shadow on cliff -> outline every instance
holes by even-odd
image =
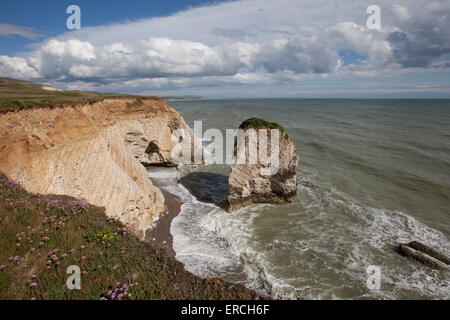
[[[227,199],[229,192],[228,176],[220,174],[211,173],[205,172],[194,172],[181,178],[179,182],[181,184],[194,196],[198,201],[206,203],[212,203],[219,207],[223,200]]]

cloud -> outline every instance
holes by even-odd
[[[450,30],[450,4],[447,0],[446,2],[432,2],[424,3],[422,8],[417,8],[413,7],[412,15],[406,21],[402,20],[401,27],[397,30],[390,33],[387,38],[392,47],[393,56],[396,63],[405,68],[428,68],[433,67],[433,62],[437,59],[450,53],[450,33],[447,31]]]
[[[35,78],[39,76],[37,71],[33,68],[29,66],[27,60],[23,58],[17,57],[2,56],[0,58],[0,75],[8,77],[23,79],[28,79]]]
[[[381,30],[370,30],[366,27],[367,5],[348,0],[336,2],[321,0],[240,0],[191,9],[170,16],[96,27],[88,27],[66,33],[43,42],[22,58],[2,56],[0,60],[0,72],[2,76],[41,79],[68,88],[84,88],[111,91],[126,88],[137,92],[154,89],[165,90],[180,88],[209,87],[227,85],[273,85],[287,83],[294,83],[300,79],[342,76],[362,76],[366,77],[394,73],[416,68],[423,70],[442,70],[450,67],[450,5],[449,1],[402,0],[392,4],[391,0],[380,0],[378,4],[381,8],[382,26]],[[341,52],[365,59],[350,59]]]
[[[16,35],[24,37],[28,39],[35,39],[41,36],[42,35],[37,34],[32,28],[25,27],[9,24],[4,23],[0,23],[0,35],[2,36],[6,36],[8,37]]]
[[[392,7],[393,10],[401,20],[406,20],[410,18],[410,16],[408,8],[397,4],[394,4]]]

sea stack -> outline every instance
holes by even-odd
[[[252,203],[269,203],[278,204],[295,201],[297,189],[297,178],[299,155],[292,140],[288,136],[283,127],[276,123],[257,118],[249,118],[240,125],[237,138],[235,138],[233,161],[229,177],[229,194],[227,199],[222,203],[222,207],[229,212]],[[244,157],[245,162],[241,162]]]

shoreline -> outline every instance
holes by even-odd
[[[144,243],[148,244],[153,248],[157,250],[159,249],[163,249],[178,263],[182,265],[185,272],[205,281],[213,279],[222,281],[232,287],[241,288],[255,295],[256,299],[269,300],[273,299],[271,296],[258,293],[254,290],[249,288],[240,282],[233,282],[225,279],[220,276],[200,276],[186,270],[183,262],[179,261],[176,257],[176,253],[173,247],[173,237],[170,231],[173,219],[179,215],[181,211],[181,207],[185,202],[178,196],[168,191],[164,184],[168,181],[149,176],[149,178],[155,186],[159,188],[163,194],[165,201],[165,211],[161,213],[158,219],[155,223],[152,229],[148,229],[145,233],[145,238]]]
[[[178,197],[167,191],[153,179],[152,181],[154,185],[160,189],[163,194],[165,201],[165,212],[162,213],[159,218],[155,223],[152,229],[147,230],[145,233],[145,242],[148,243],[156,248],[167,248],[175,259],[176,254],[173,248],[173,239],[172,235],[170,231],[172,221],[181,211],[181,206],[183,203]]]

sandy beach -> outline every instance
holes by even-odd
[[[166,210],[159,218],[155,225],[152,229],[146,231],[146,237],[145,242],[146,242],[157,248],[163,247],[167,247],[174,257],[175,253],[173,249],[173,239],[170,230],[172,220],[180,213],[182,203],[180,199],[162,188],[154,181],[153,183],[160,188],[164,196],[165,200],[165,204]]]

